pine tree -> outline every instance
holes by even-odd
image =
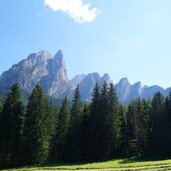
[[[163,144],[164,136],[163,138],[164,128],[165,126],[163,114],[164,112],[164,99],[163,95],[159,92],[157,92],[154,96],[152,100],[152,144],[153,154],[159,155],[163,155],[162,152],[163,154],[162,147],[163,149]]]
[[[146,133],[145,130],[145,125],[143,123],[143,116],[144,118],[143,110],[143,106],[141,101],[140,98],[139,98],[131,102],[128,108],[128,127],[130,139],[129,142],[130,153],[134,155],[141,156],[143,153],[143,146],[146,139],[145,137],[144,137]]]
[[[87,153],[88,159],[95,160],[97,160],[99,155],[99,147],[98,147],[100,140],[100,133],[99,129],[100,125],[100,121],[99,116],[101,108],[100,107],[100,88],[98,83],[97,81],[93,90],[92,97],[89,106],[89,114],[88,123],[87,132],[88,130],[87,137],[87,141],[88,139],[87,146]]]
[[[141,148],[143,152],[143,155],[148,155],[150,151],[151,134],[151,117],[152,109],[151,100],[147,100],[143,99],[142,101],[142,105],[143,109],[142,107],[141,117],[142,127],[141,132],[142,136],[141,143]]]
[[[119,113],[119,105],[117,97],[117,94],[112,83],[110,85],[109,91],[107,97],[108,95],[108,103],[110,104],[106,104],[106,112],[108,108],[108,112],[105,114],[106,120],[106,137],[107,146],[106,153],[106,158],[110,158],[118,153],[118,150],[120,146],[121,132],[121,115],[123,114]]]
[[[49,113],[50,109],[50,107],[47,99],[45,95],[44,94],[43,90],[38,84],[33,90],[28,102],[26,116],[24,133],[25,139],[25,144],[24,148],[25,152],[25,162],[28,163],[34,164],[35,163],[42,163],[47,159],[49,151],[49,146],[50,142],[53,132],[53,126],[54,118],[52,113]]]
[[[71,160],[76,160],[80,159],[81,155],[81,146],[80,135],[81,131],[80,130],[82,119],[82,115],[83,111],[82,106],[80,94],[79,85],[77,85],[73,99],[73,102],[71,110],[70,125],[68,138],[67,147],[68,158]]]
[[[56,122],[56,131],[54,136],[52,142],[51,156],[53,160],[58,160],[63,161],[61,160],[65,159],[65,151],[66,141],[68,133],[69,128],[70,116],[70,111],[69,102],[67,98],[68,97],[65,97],[59,111],[58,118],[58,120]]]
[[[18,84],[14,84],[11,88],[11,89],[5,100],[2,111],[1,115],[0,126],[0,165],[8,165],[13,166],[19,164],[21,155],[21,149],[23,137],[23,127],[24,111],[23,105],[21,101],[21,93]]]
[[[99,137],[97,137],[101,139],[99,139],[98,150],[98,159],[106,159],[108,155],[108,137],[109,135],[107,131],[108,131],[108,117],[110,112],[109,105],[109,88],[107,83],[105,82],[104,82],[101,89],[100,98],[100,108],[98,120],[99,124],[98,132],[99,130]]]
[[[171,91],[168,96],[165,98],[164,107],[165,113],[164,111],[165,121],[165,146],[162,148],[165,148],[166,154],[166,155],[171,156],[171,146],[170,148],[171,140],[171,135],[170,137],[171,133],[171,123],[170,125],[171,121]]]
[[[126,156],[129,147],[128,146],[128,142],[130,137],[129,136],[128,124],[127,117],[128,109],[127,105],[121,105],[120,103],[119,108],[120,124],[121,124],[120,127],[121,125],[120,130],[120,142],[118,150],[118,156],[122,156],[120,157]]]
[[[84,161],[88,161],[90,158],[90,148],[89,150],[90,146],[90,132],[91,134],[90,125],[90,119],[91,121],[89,110],[89,104],[85,103],[84,105],[83,112],[82,120],[80,128],[80,136],[81,152],[81,157],[80,159]]]

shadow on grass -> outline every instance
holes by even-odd
[[[170,157],[159,157],[161,158],[157,157],[129,157],[131,158],[126,158],[119,162],[119,164],[127,164],[131,163],[144,162],[149,162],[158,161],[170,159]]]
[[[85,162],[49,162],[42,164],[26,166],[25,168],[29,168],[27,169],[35,167],[42,168],[54,168],[57,167],[55,168],[60,167],[66,167],[70,168],[68,167],[73,166],[82,167],[80,166],[88,164],[97,163],[101,161],[94,161],[88,162],[89,161]]]

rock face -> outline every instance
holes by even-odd
[[[101,76],[97,73],[91,73],[87,75],[86,75],[82,81],[80,83],[80,93],[82,97],[83,100],[86,101],[90,100],[91,95],[93,91],[94,87],[97,81],[98,82],[100,86],[105,80],[109,85],[110,81],[110,78],[108,74],[106,74],[102,77],[99,77]]]
[[[29,92],[33,89],[36,84],[39,84],[44,88],[45,92],[52,96],[60,96],[65,92],[68,87],[68,83],[69,81],[67,77],[67,74],[64,62],[63,55],[61,50],[59,50],[55,56],[52,56],[49,52],[45,51],[41,51],[37,53],[33,53],[28,56],[27,59],[23,60],[17,64],[12,66],[9,70],[3,73],[0,77],[0,88],[5,90],[9,90],[9,89],[14,83],[18,83],[22,89],[28,92]]]
[[[116,84],[115,87],[116,90],[118,94],[119,101],[122,103],[123,103],[128,100],[127,99],[127,98],[129,94],[131,87],[131,86],[127,78],[123,78],[119,81],[120,82]]]
[[[84,74],[80,74],[82,75],[76,75],[71,81],[70,79],[70,84],[76,87],[78,83],[79,85],[80,83],[83,79],[84,79],[86,75]]]
[[[17,64],[13,65],[9,70],[3,73],[0,77],[0,89],[8,91],[14,83],[18,83],[23,91],[29,92],[33,89],[36,84],[40,84],[48,95],[52,96],[56,98],[60,98],[66,95],[72,98],[74,90],[77,84],[81,85],[80,86],[80,91],[82,100],[86,101],[90,100],[92,92],[96,82],[98,82],[101,86],[105,80],[109,84],[112,82],[109,75],[105,73],[102,77],[97,73],[91,73],[86,75],[84,74],[75,76],[72,80],[69,80],[67,76],[67,71],[65,65],[63,53],[60,49],[53,57],[49,52],[45,51],[41,51],[37,53],[33,53],[28,56],[27,59],[23,60]],[[121,103],[129,103],[133,99],[140,97],[141,98],[151,99],[155,93],[159,91],[165,96],[171,91],[171,87],[165,90],[161,87],[157,86],[158,85],[149,87],[147,86],[142,86],[141,82],[138,82],[132,85],[129,82],[127,78],[122,78],[116,85],[115,83],[115,88],[118,94],[118,98]]]

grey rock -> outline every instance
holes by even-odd
[[[45,51],[41,51],[37,53],[33,53],[28,56],[27,59],[23,60],[17,64],[13,65],[9,70],[3,73],[0,77],[0,88],[5,90],[9,90],[9,89],[14,83],[18,83],[22,89],[30,93],[33,88],[34,88],[36,84],[40,84],[49,95],[57,96],[61,96],[66,90],[68,87],[68,79],[66,70],[64,62],[63,55],[61,50],[59,50],[55,56],[52,56],[49,52]]]
[[[123,78],[119,81],[120,82],[116,84],[115,87],[117,94],[118,94],[119,102],[123,103],[127,101],[127,98],[129,94],[131,88],[131,84],[129,82],[127,78]]]
[[[37,53],[33,53],[28,56],[27,59],[23,60],[17,64],[13,65],[9,70],[3,73],[0,77],[0,89],[7,91],[9,90],[11,86],[15,83],[19,83],[22,90],[29,92],[34,88],[36,84],[40,84],[48,95],[52,96],[56,98],[60,98],[66,95],[71,99],[72,98],[77,84],[81,85],[80,86],[80,93],[83,101],[90,101],[91,97],[94,87],[97,81],[101,86],[105,80],[108,85],[112,82],[108,73],[104,74],[102,77],[97,73],[91,73],[86,75],[84,74],[75,76],[72,80],[68,80],[67,73],[64,60],[64,55],[60,49],[53,57],[49,52],[45,51],[41,51]],[[146,86],[142,86],[141,82],[138,82],[132,85],[129,82],[127,78],[122,78],[115,86],[116,91],[118,95],[119,103],[128,103],[132,100],[139,97],[147,99],[151,99],[156,92],[160,91],[164,96],[168,95],[171,90],[171,87],[166,89],[156,85],[150,87]]]
[[[76,87],[79,83],[80,84],[81,81],[85,78],[86,74],[80,74],[82,75],[77,75],[72,79],[70,80],[70,84],[71,84]]]

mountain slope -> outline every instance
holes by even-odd
[[[69,82],[63,58],[63,55],[61,50],[59,50],[55,56],[52,56],[49,52],[45,51],[41,51],[37,53],[33,53],[28,56],[27,59],[23,60],[17,64],[12,66],[9,70],[3,73],[0,77],[0,88],[4,90],[9,90],[9,89],[14,83],[18,83],[22,89],[29,92],[33,89],[36,84],[40,84],[44,88],[45,92],[52,96],[61,96],[68,88],[68,82]]]
[[[52,96],[56,98],[60,98],[66,95],[72,98],[74,90],[77,84],[81,85],[80,86],[80,91],[82,98],[82,100],[86,101],[90,100],[93,89],[96,82],[98,82],[101,86],[105,80],[109,84],[112,82],[109,75],[106,73],[102,77],[97,73],[90,73],[86,75],[84,74],[75,76],[72,80],[68,80],[67,73],[64,60],[64,55],[60,49],[54,56],[48,52],[43,50],[37,53],[33,53],[28,56],[27,59],[21,61],[17,64],[13,65],[9,70],[4,72],[0,77],[0,89],[8,91],[14,83],[18,83],[23,91],[29,92],[33,89],[36,84],[40,84],[48,95]],[[171,91],[171,87],[165,90],[161,87],[156,85],[150,87],[146,86],[142,86],[141,82],[138,82],[132,85],[129,82],[127,78],[122,78],[116,85],[115,83],[115,88],[118,94],[118,98],[121,103],[129,103],[131,100],[139,97],[148,99],[153,97],[154,93],[160,91],[165,97]]]

